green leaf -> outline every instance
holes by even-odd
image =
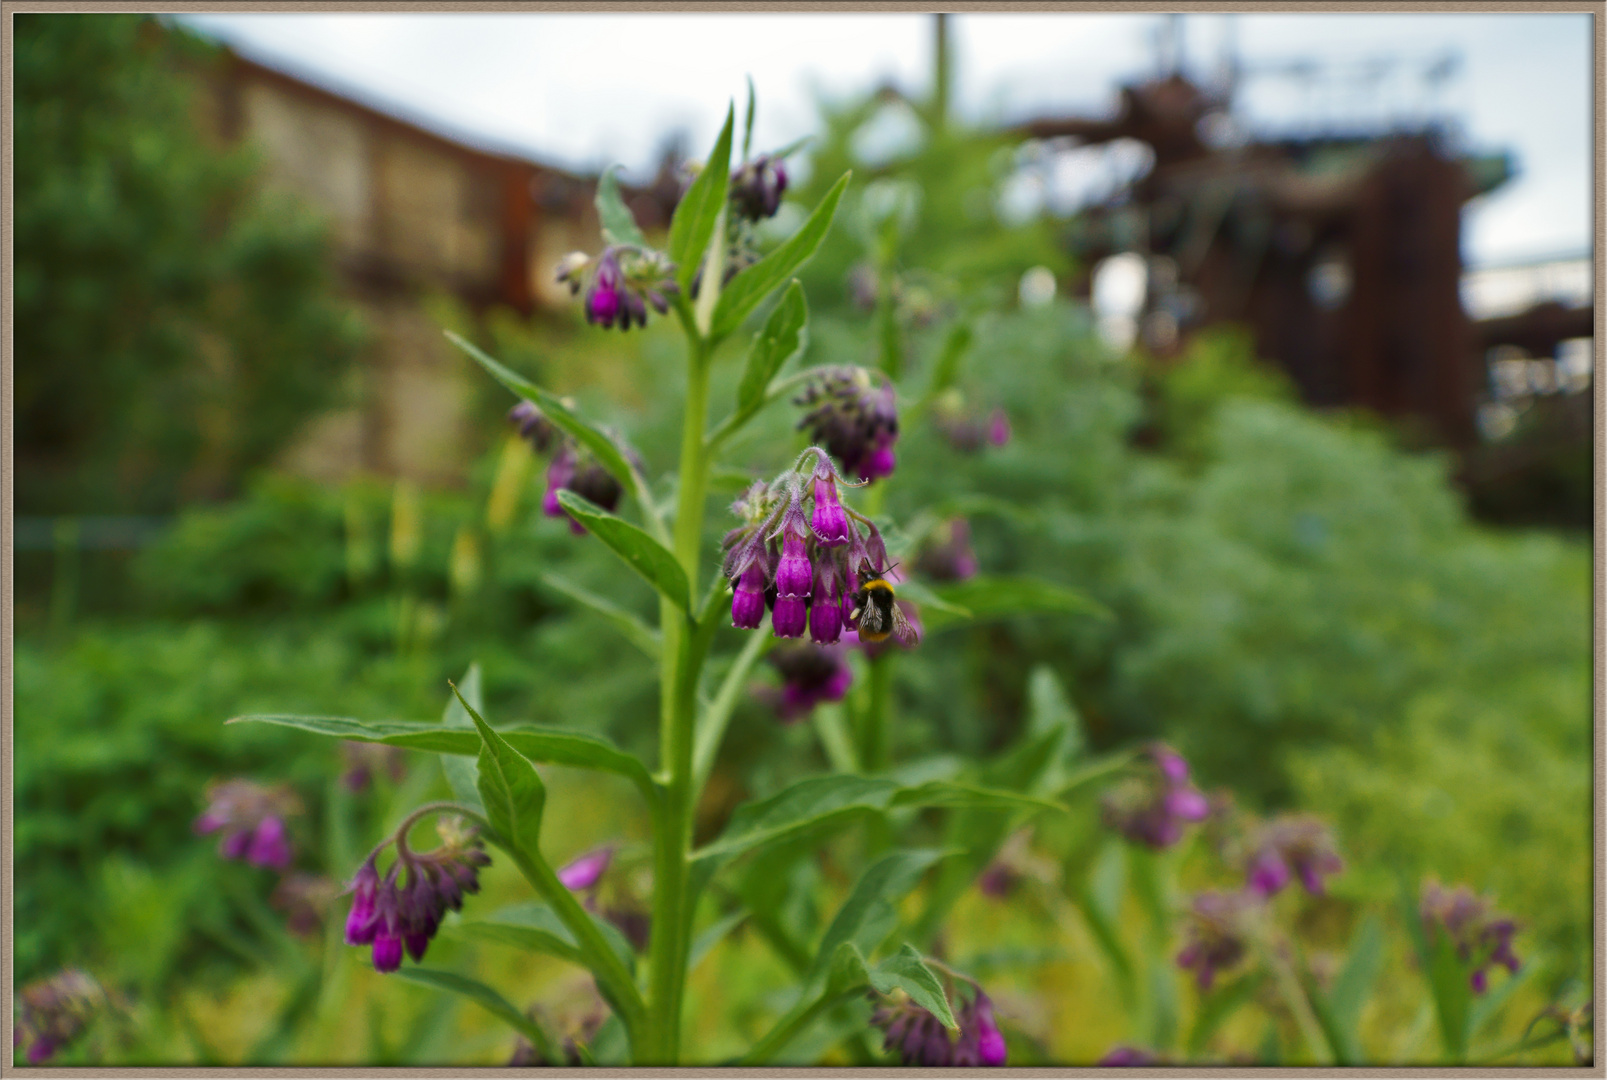
[[[486,808],[486,817],[504,845],[533,858],[539,858],[539,833],[546,791],[533,765],[504,741],[468,704],[463,702],[483,741],[479,757],[479,791]]]
[[[843,818],[885,810],[900,786],[893,780],[846,775],[807,777],[769,798],[740,805],[721,837],[694,853],[696,859],[735,855]]]
[[[534,403],[548,420],[576,440],[596,458],[599,464],[624,486],[643,507],[650,506],[645,487],[640,475],[611,436],[576,413],[559,398],[507,368],[465,339],[450,331],[446,331],[447,338],[466,353],[513,393]]]
[[[618,166],[609,166],[599,178],[596,191],[595,203],[605,240],[611,244],[624,244],[646,246],[646,239],[637,224],[632,213],[620,195],[616,173]]]
[[[761,329],[755,336],[747,357],[745,369],[738,389],[736,410],[728,425],[739,425],[759,411],[765,403],[767,390],[777,373],[794,357],[800,354],[806,346],[808,310],[802,286],[795,278]]]
[[[756,112],[756,96],[755,87],[751,74],[747,78],[747,89],[748,89],[742,149],[742,159],[746,162],[751,150],[752,136]]]
[[[396,972],[397,976],[409,981],[458,994],[474,1001],[531,1041],[550,1060],[555,1060],[550,1041],[538,1026],[492,988],[476,980],[449,971],[415,967],[404,967]]]
[[[1065,811],[1059,803],[1002,789],[988,788],[946,780],[937,780],[902,789],[891,800],[892,806],[919,806],[1042,810]]]
[[[1115,618],[1109,609],[1081,592],[1039,579],[1023,576],[979,576],[966,581],[934,586],[932,590],[945,603],[965,609],[976,619],[998,618],[1019,615],[1051,613],[1092,616],[1106,620]],[[929,630],[945,629],[956,624],[956,619],[939,608],[929,618],[923,610],[923,620]]]
[[[879,992],[885,994],[896,988],[904,990],[914,1002],[933,1014],[950,1030],[957,1030],[958,1026],[943,990],[942,983],[926,964],[920,954],[906,942],[899,951],[870,971],[870,985]]]
[[[484,919],[464,920],[457,923],[457,930],[465,935],[547,954],[584,966],[586,961],[573,932],[549,906],[539,902],[527,902],[504,908]],[[611,949],[628,971],[634,969],[635,955],[629,942],[617,927],[593,913],[588,913],[593,923],[599,928]]]
[[[463,935],[554,956],[578,964],[582,963],[579,947],[572,933],[548,905],[532,902],[504,909],[485,919],[459,921],[455,929]]]
[[[591,609],[612,623],[622,635],[651,659],[657,660],[661,652],[661,638],[659,632],[645,623],[642,619],[604,598],[597,596],[565,578],[551,573],[541,573],[540,579],[551,588]]]
[[[235,718],[229,722],[255,722],[268,723],[354,741],[380,743],[448,755],[478,757],[482,745],[478,732],[410,722],[368,723],[347,718],[282,715],[254,715]],[[624,776],[645,790],[652,791],[651,775],[643,763],[603,737],[577,731],[528,725],[499,731],[502,738],[522,755],[533,761],[609,772]],[[478,806],[478,780],[469,792]],[[454,798],[466,802],[466,796],[454,788]],[[458,706],[458,710],[470,724],[469,714]]]
[[[726,202],[730,176],[730,159],[735,109],[731,107],[711,155],[677,206],[671,225],[667,254],[677,266],[676,279],[683,291],[688,290],[701,265],[714,233],[719,215]]]
[[[943,598],[930,587],[918,581],[908,581],[897,586],[898,596],[914,602],[921,607],[923,622],[930,623],[934,613],[950,616],[956,621],[970,619],[973,613],[967,608],[951,603]]]
[[[1253,1000],[1262,980],[1260,974],[1250,974],[1228,983],[1219,985],[1209,993],[1201,997],[1187,1041],[1187,1052],[1189,1060],[1197,1060],[1204,1054],[1213,1035],[1242,1006]]]
[[[437,750],[445,776],[457,802],[483,813],[484,809],[478,790],[478,769],[475,761],[457,753]],[[463,730],[464,735],[472,737],[474,749],[468,753],[478,756],[479,737],[473,730],[473,722],[455,693],[448,701],[442,719],[443,727]],[[475,709],[483,709],[481,673],[478,664],[471,664],[462,681],[462,695]]]
[[[737,328],[768,294],[786,280],[815,253],[828,231],[837,207],[851,174],[845,172],[801,227],[769,255],[740,273],[729,283],[719,297],[709,335],[712,340],[722,339]]]
[[[558,501],[565,511],[579,522],[660,593],[683,611],[690,613],[688,583],[684,570],[671,552],[645,531],[609,513],[568,489],[558,491]]]
[[[1356,1038],[1363,1006],[1382,967],[1384,939],[1382,923],[1375,915],[1368,915],[1354,935],[1344,964],[1325,997],[1340,1041],[1331,1043],[1341,1065],[1360,1063],[1360,1048]]]
[[[873,953],[896,927],[900,918],[895,905],[917,886],[928,868],[949,853],[938,850],[905,850],[892,853],[872,865],[861,877],[826,931],[816,956],[816,969],[821,970],[828,966],[841,943],[852,942],[865,956]]]
[[[700,860],[733,856],[858,816],[878,814],[895,807],[934,806],[1064,809],[1057,804],[1013,793],[937,779],[907,787],[893,778],[837,774],[805,778],[769,798],[739,806],[722,836],[694,853],[693,859]]]
[[[738,910],[720,919],[700,933],[693,941],[689,951],[688,970],[695,969],[730,932],[749,917],[747,912]]]

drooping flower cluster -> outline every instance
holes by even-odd
[[[407,848],[404,834],[412,822],[405,823],[386,844],[396,843],[397,856],[382,879],[377,866],[378,849],[360,868],[352,884],[353,900],[344,935],[349,946],[371,945],[374,966],[380,972],[392,972],[400,968],[404,950],[417,962],[423,957],[447,910],[461,910],[463,895],[479,892],[478,869],[491,861],[475,828],[456,817],[438,819],[437,828],[443,845],[423,854]]]
[[[969,409],[963,395],[957,388],[950,388],[933,401],[932,418],[934,424],[953,448],[963,453],[975,453],[985,445],[1000,447],[1007,445],[1011,437],[1011,427],[1008,417],[1002,409],[995,408],[985,418],[975,414]]]
[[[241,778],[209,784],[207,791],[208,808],[194,821],[194,831],[200,835],[224,832],[219,851],[226,858],[243,860],[258,866],[282,871],[290,866],[294,854],[284,818],[301,812],[301,803],[286,785],[270,787]]]
[[[841,647],[800,643],[792,646],[782,646],[769,653],[766,659],[781,675],[782,683],[779,688],[763,686],[755,690],[756,695],[772,707],[782,722],[790,723],[809,715],[818,704],[843,700],[853,680],[852,670]]]
[[[1169,847],[1181,840],[1186,823],[1203,821],[1211,811],[1208,799],[1190,782],[1187,762],[1165,744],[1155,743],[1145,749],[1145,758],[1138,774],[1125,780],[1104,797],[1102,808],[1105,823],[1131,840],[1158,850]]]
[[[889,379],[854,365],[823,368],[793,403],[811,409],[799,422],[798,429],[808,431],[813,441],[821,445],[839,461],[844,472],[868,481],[892,475],[897,461],[893,450],[899,431],[895,392]]]
[[[1459,959],[1471,966],[1470,985],[1475,993],[1482,994],[1488,989],[1488,967],[1499,963],[1513,973],[1519,971],[1520,961],[1512,949],[1512,940],[1518,929],[1515,920],[1494,911],[1491,902],[1477,896],[1465,884],[1450,890],[1431,880],[1423,886],[1419,912],[1426,932],[1431,939],[1442,934],[1454,945]]]
[[[619,929],[637,952],[644,952],[648,946],[651,926],[651,916],[639,899],[613,881],[613,887],[604,890],[604,878],[613,860],[618,845],[606,844],[584,853],[558,870],[556,875],[561,883],[571,891],[582,894],[584,908],[598,914]]]
[[[562,435],[532,402],[522,401],[511,410],[508,417],[538,452],[545,452],[556,443],[558,448],[549,462],[546,479],[547,485],[542,502],[542,511],[547,517],[569,519],[571,532],[582,536],[586,529],[564,510],[558,500],[558,491],[568,489],[610,513],[616,510],[623,493],[621,483],[589,451],[573,439]],[[641,460],[633,448],[616,439],[622,454],[640,469]]]
[[[898,1053],[903,1065],[938,1067],[1003,1066],[1007,1057],[1006,1043],[994,1019],[991,1001],[982,988],[972,985],[970,998],[955,1015],[960,1030],[953,1037],[933,1013],[907,999],[878,1008],[871,1018],[871,1024],[885,1032],[883,1050]]]
[[[843,506],[837,489],[843,478],[819,446],[805,450],[795,465],[769,484],[757,481],[731,509],[745,523],[726,535],[723,572],[733,585],[732,623],[739,628],[757,629],[768,607],[775,637],[801,638],[807,625],[812,640],[818,644],[836,644],[853,610],[852,598],[864,578],[887,570],[886,548],[876,527],[869,520]]]
[[[667,313],[670,298],[679,291],[673,277],[675,267],[664,254],[653,249],[631,244],[612,244],[594,257],[578,252],[569,254],[559,264],[557,280],[568,284],[572,295],[584,292],[583,303],[587,322],[607,328],[617,325],[623,332],[633,325],[646,326],[648,305],[661,314]]]
[[[1180,967],[1193,970],[1200,990],[1209,991],[1218,971],[1232,967],[1246,955],[1249,936],[1249,922],[1255,915],[1257,905],[1255,897],[1242,892],[1230,893],[1210,891],[1196,895],[1189,913],[1186,944],[1175,959]]]
[[[788,186],[788,176],[782,159],[769,154],[763,154],[744,163],[732,172],[728,189],[728,198],[731,206],[740,217],[755,222],[773,217],[779,209],[782,198]]]
[[[1248,888],[1264,897],[1275,895],[1293,878],[1297,876],[1308,893],[1317,897],[1324,894],[1324,877],[1339,873],[1345,865],[1335,849],[1332,833],[1325,824],[1313,817],[1292,815],[1278,818],[1259,828],[1246,863]]]
[[[914,561],[914,569],[924,577],[943,582],[963,581],[975,576],[978,571],[978,561],[970,543],[970,530],[968,521],[963,518],[953,518],[936,526],[921,545]]]
[[[26,1046],[25,1057],[29,1065],[40,1065],[79,1036],[108,1001],[105,991],[93,977],[79,969],[66,969],[49,978],[26,985],[20,990],[13,1042],[14,1048]]]
[[[585,971],[574,974],[562,982],[553,998],[558,1003],[552,1006],[532,1005],[525,1013],[530,1020],[558,1036],[559,1061],[547,1061],[525,1037],[519,1037],[507,1065],[515,1067],[555,1065],[574,1068],[587,1064],[587,1056],[581,1050],[592,1042],[611,1014],[610,1009],[598,991],[594,976]]]
[[[342,753],[346,766],[342,779],[346,787],[354,793],[365,791],[375,775],[382,773],[388,776],[393,783],[401,781],[406,774],[405,751],[400,747],[376,743],[344,741],[342,745]]]

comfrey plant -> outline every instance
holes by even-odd
[[[894,473],[898,394],[887,375],[842,363],[781,375],[807,344],[808,305],[794,273],[820,246],[849,181],[844,174],[790,236],[764,254],[758,224],[776,212],[787,190],[786,151],[734,160],[732,116],[682,196],[666,238],[649,241],[621,200],[611,172],[598,182],[601,251],[567,257],[559,268],[593,326],[626,330],[671,317],[685,338],[685,399],[672,506],[655,499],[646,464],[620,435],[456,337],[452,339],[517,397],[509,419],[550,461],[543,507],[609,550],[658,594],[658,627],[649,628],[606,598],[572,594],[619,626],[659,664],[659,759],[656,770],[597,735],[552,727],[494,727],[483,717],[476,669],[462,682],[441,724],[279,716],[248,717],[345,739],[439,753],[454,798],[418,808],[354,872],[345,941],[369,951],[374,968],[470,997],[506,1021],[522,1039],[519,1060],[672,1065],[701,1059],[682,1045],[684,1006],[695,929],[720,933],[746,918],[783,947],[799,978],[792,1003],[740,1061],[755,1066],[784,1056],[803,1031],[829,1022],[864,1061],[876,1061],[864,996],[873,992],[921,1033],[921,1055],[961,1063],[1002,1064],[1007,1047],[986,994],[924,952],[953,899],[990,860],[997,842],[984,839],[960,861],[921,921],[900,929],[896,906],[945,855],[939,851],[894,848],[866,869],[814,944],[778,921],[764,890],[795,875],[773,873],[767,860],[796,858],[802,842],[866,817],[906,821],[905,808],[1033,814],[1060,804],[1025,791],[1044,777],[1045,756],[1008,787],[989,787],[980,771],[958,777],[959,762],[898,774],[878,754],[740,806],[714,841],[693,846],[694,812],[755,666],[780,638],[835,654],[776,652],[785,685],[777,704],[786,719],[844,697],[853,679],[842,648],[914,647],[921,638],[894,586],[903,582],[872,514],[854,505],[857,490]],[[614,880],[616,850],[600,848],[556,869],[542,825],[546,789],[537,764],[596,770],[627,778],[638,792],[651,828],[651,889]],[[548,1030],[540,1017],[462,974],[415,966],[442,930],[553,955],[588,970],[610,1017],[572,1030]],[[715,567],[704,544],[710,477],[728,441],[767,406],[794,398],[811,444],[774,480],[755,483],[733,509],[738,520]],[[711,373],[728,341],[773,298],[748,348],[734,403],[711,425]],[[522,875],[535,897],[515,914],[474,911],[480,871],[493,861]],[[409,846],[409,830],[427,815],[436,818],[443,843],[424,853]],[[734,637],[738,650],[716,668],[709,654]],[[907,1037],[889,1042],[889,1053],[908,1056]],[[884,663],[871,676],[886,699]],[[965,609],[941,603],[952,623]]]

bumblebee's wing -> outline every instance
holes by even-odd
[[[859,631],[874,634],[885,634],[888,629],[887,621],[884,616],[882,607],[867,595],[858,607],[856,626]]]
[[[892,633],[900,643],[907,645],[915,645],[919,639],[915,630],[906,617],[901,607],[895,602],[889,606],[891,617]]]

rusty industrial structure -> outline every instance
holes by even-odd
[[[470,425],[474,374],[446,341],[423,301],[448,296],[476,315],[498,306],[523,314],[570,302],[568,292],[551,275],[563,253],[593,245],[599,228],[594,207],[595,180],[523,157],[470,144],[224,48],[221,62],[197,73],[205,81],[205,123],[225,142],[249,140],[261,153],[267,183],[302,197],[329,221],[342,290],[361,312],[373,338],[348,407],[315,419],[281,463],[295,471],[335,481],[364,471],[437,483],[457,482],[474,438]],[[665,228],[679,190],[665,168],[650,187],[623,190],[644,229]]]
[[[1121,251],[1137,251],[1147,259],[1151,277],[1143,325],[1145,346],[1163,356],[1175,350],[1188,330],[1220,322],[1242,323],[1253,330],[1259,355],[1280,365],[1315,407],[1356,406],[1419,424],[1433,440],[1459,448],[1475,443],[1477,406],[1484,388],[1483,345],[1512,330],[1475,327],[1462,305],[1461,214],[1465,202],[1498,186],[1510,174],[1504,159],[1455,156],[1437,131],[1324,135],[1271,141],[1206,140],[1228,124],[1228,101],[1175,74],[1124,88],[1114,119],[1057,118],[1032,121],[1018,130],[1033,138],[1094,145],[1130,138],[1151,148],[1151,170],[1117,198],[1083,213],[1073,246],[1085,265]],[[1589,311],[1567,316],[1568,329],[1590,326]]]

